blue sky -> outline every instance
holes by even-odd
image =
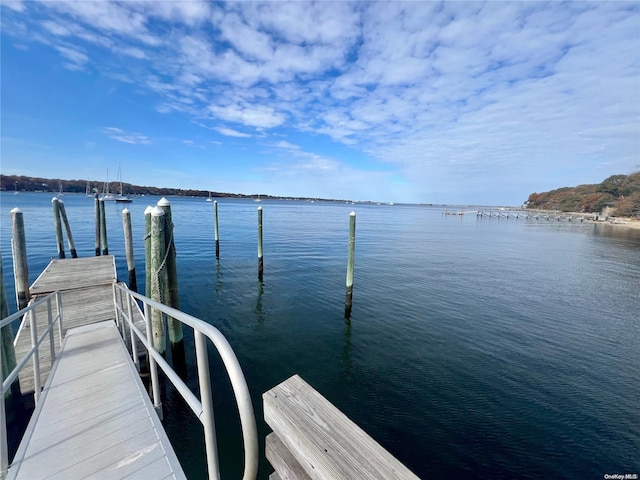
[[[640,169],[640,3],[636,2],[316,2],[86,1],[1,1],[1,165],[3,174],[98,180],[113,179],[121,163],[124,181],[135,184],[232,192],[402,202],[520,205],[530,193],[585,183],[598,183],[611,174],[627,174]]]

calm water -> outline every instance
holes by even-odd
[[[268,431],[262,419],[261,393],[297,372],[422,478],[603,478],[604,473],[640,473],[640,332],[638,286],[640,275],[640,232],[590,224],[442,216],[440,208],[264,201],[265,283],[257,282],[256,202],[220,199],[221,260],[215,261],[212,204],[200,199],[171,198],[175,228],[181,309],[219,327],[234,347],[249,383],[261,437]],[[49,194],[2,194],[0,243],[11,311],[15,310],[10,248],[10,209],[18,205],[24,212],[32,282],[56,252]],[[201,426],[167,387],[165,392],[166,426],[188,475],[203,478]],[[239,479],[242,453],[235,408],[224,372],[215,366],[212,371],[223,473]],[[80,257],[94,254],[93,201],[81,195],[63,197]],[[357,214],[356,260],[352,322],[347,326],[343,318],[349,212],[354,208]],[[109,252],[116,255],[119,277],[127,280],[120,205],[108,203]],[[158,199],[147,197],[126,206],[132,211],[138,283],[144,285],[143,209]],[[271,470],[263,460],[259,476],[265,480]]]

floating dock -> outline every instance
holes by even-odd
[[[52,260],[30,288],[31,297],[33,302],[55,291],[60,291],[63,308],[63,335],[68,329],[105,321],[115,321],[113,290],[113,283],[117,281],[114,256],[104,256],[59,260]],[[32,347],[28,314],[24,319],[15,339],[16,358],[22,358]],[[20,387],[23,394],[34,391],[33,365],[29,362],[20,375]],[[51,360],[47,340],[40,350],[40,368],[42,383],[46,382],[51,366]],[[36,311],[37,332],[43,332],[47,325],[47,307],[43,304]],[[144,331],[144,319],[138,314],[135,321],[137,327]],[[60,345],[59,330],[54,328],[54,343]]]

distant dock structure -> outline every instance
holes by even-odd
[[[457,216],[474,215],[478,218],[500,218],[520,220],[519,219],[542,221],[558,221],[575,222],[594,221],[598,220],[598,215],[590,213],[570,213],[558,211],[543,211],[501,207],[497,208],[491,208],[472,210],[443,210],[442,216]]]

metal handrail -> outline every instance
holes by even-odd
[[[41,388],[39,346],[48,335],[50,344],[51,364],[53,365],[56,356],[53,331],[53,327],[57,322],[59,331],[59,343],[62,344],[63,320],[61,297],[58,290],[30,304],[26,307],[0,321],[0,330],[24,316],[29,315],[32,347],[9,374],[6,378],[2,378],[2,371],[0,367],[0,378],[2,382],[0,386],[0,479],[5,479],[9,466],[6,415],[4,397],[6,392],[11,388],[11,384],[17,379],[21,371],[28,362],[29,358],[33,356],[34,382],[34,398],[36,405],[39,401]],[[35,308],[46,302],[47,306],[47,327],[38,338]],[[53,316],[51,303],[54,296],[56,300],[56,316]],[[0,342],[0,358],[2,358],[2,342]]]
[[[154,405],[157,410],[161,408],[157,366],[161,368],[203,425],[204,430],[207,465],[209,479],[220,479],[217,448],[206,338],[208,338],[217,350],[227,371],[236,399],[242,428],[245,457],[243,480],[253,480],[257,477],[258,461],[258,439],[254,412],[247,384],[241,368],[233,349],[220,331],[211,325],[197,318],[132,291],[123,283],[114,283],[114,305],[118,324],[120,314],[129,326],[132,352],[137,362],[135,337],[138,337],[148,352]],[[151,309],[157,309],[171,317],[193,328],[196,352],[196,360],[200,389],[200,400],[190,389],[160,354],[154,349],[151,322]],[[134,306],[145,319],[146,336],[134,324],[132,312]],[[126,340],[125,323],[121,322],[122,335]],[[126,296],[127,307],[125,312],[122,296],[123,292]],[[142,302],[144,308],[143,312],[135,300]]]

